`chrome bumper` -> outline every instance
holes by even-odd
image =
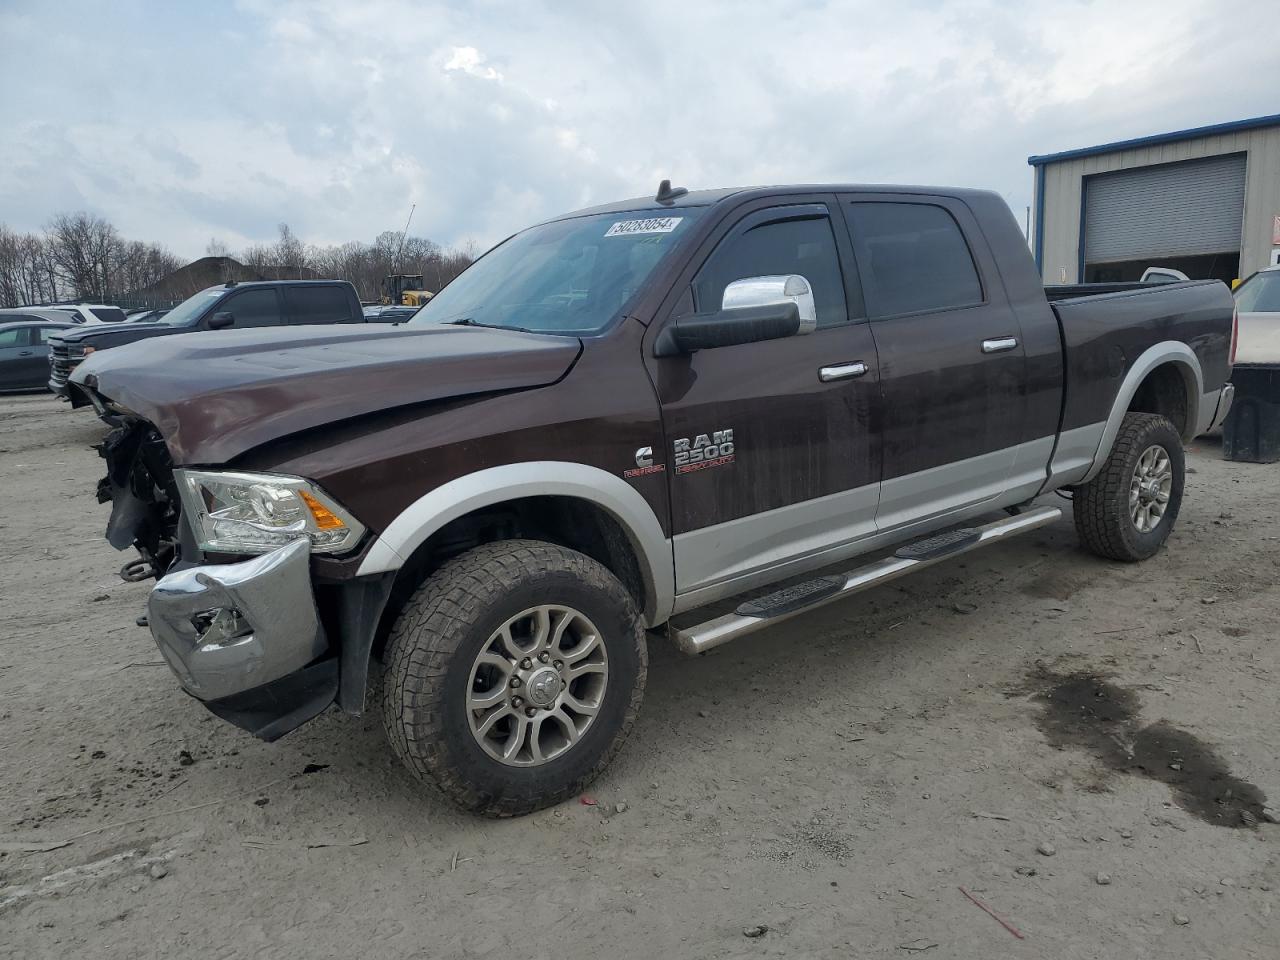
[[[327,646],[314,601],[310,577],[310,542],[302,538],[264,555],[239,563],[188,568],[163,577],[152,590],[149,601],[150,630],[167,662],[188,692],[202,701],[212,701],[250,690],[295,672],[323,654]]]

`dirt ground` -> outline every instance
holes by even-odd
[[[100,539],[108,511],[95,502],[100,427],[92,416],[40,396],[0,399],[0,593],[0,956],[24,958],[541,957],[1090,958],[1274,958],[1280,955],[1280,831],[1260,811],[1280,801],[1280,467],[1224,463],[1216,440],[1195,443],[1182,517],[1166,551],[1136,567],[1100,561],[1077,548],[1070,519],[689,660],[654,635],[647,702],[627,748],[591,791],[594,807],[577,801],[519,820],[494,822],[463,815],[428,794],[390,758],[375,715],[355,719],[332,711],[276,744],[266,745],[213,718],[178,688],[145,630],[133,626],[149,586],[119,582],[114,573],[126,559]]]

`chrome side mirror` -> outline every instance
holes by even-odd
[[[774,275],[739,279],[727,285],[723,293],[721,309],[725,311],[771,306],[794,302],[799,314],[799,325],[794,335],[813,333],[817,325],[816,308],[810,283],[802,275]]]

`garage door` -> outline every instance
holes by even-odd
[[[1086,181],[1085,260],[1094,263],[1232,252],[1240,250],[1245,178],[1245,153],[1090,176]]]

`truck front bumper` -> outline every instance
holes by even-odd
[[[329,646],[316,607],[310,575],[310,541],[300,539],[261,556],[238,563],[195,566],[171,572],[158,581],[149,598],[149,625],[157,646],[185,690],[218,715],[265,739],[275,739],[319,713],[335,699],[338,683],[337,660],[321,660]]]

